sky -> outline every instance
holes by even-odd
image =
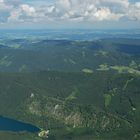
[[[70,28],[85,29],[127,29],[140,28],[140,0],[0,0],[0,29],[58,29],[66,29]]]

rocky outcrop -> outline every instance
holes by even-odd
[[[67,126],[69,126],[72,128],[91,128],[100,131],[109,131],[113,130],[118,129],[123,125],[123,126],[126,125],[125,122],[118,117],[114,115],[108,113],[89,105],[85,106],[86,105],[81,105],[73,104],[69,102],[61,101],[57,99],[49,98],[43,99],[43,104],[41,101],[43,97],[36,99],[30,99],[27,106],[30,113],[34,115],[42,116],[46,116],[47,117],[52,118],[61,122]],[[43,115],[42,113],[43,111]]]

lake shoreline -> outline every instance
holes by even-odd
[[[0,115],[0,132],[4,131],[15,132],[20,132],[18,133],[23,132],[27,132],[36,133],[40,132],[41,129],[34,125],[29,123],[24,122],[14,119]]]

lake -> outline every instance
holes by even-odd
[[[0,116],[0,131],[9,131],[18,132],[25,131],[35,133],[35,132],[39,132],[41,130],[39,128],[33,125],[19,121],[12,119],[6,117]]]

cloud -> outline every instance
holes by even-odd
[[[19,6],[22,2],[21,0],[4,0],[5,2],[5,4],[14,6],[15,7]]]
[[[13,6],[11,5],[7,5],[4,0],[0,0],[0,11],[7,11],[11,10]]]
[[[84,0],[86,1],[80,0],[59,0],[56,4],[49,7],[49,9],[53,9],[51,13],[49,10],[48,16],[53,18],[57,18],[56,17],[60,19],[73,20],[77,19],[87,21],[91,20],[92,21],[112,20],[118,20],[122,17],[124,13],[123,11],[125,11],[124,8],[126,9],[129,5],[129,2],[126,0],[119,0],[116,2],[113,1],[115,0]],[[122,7],[121,9],[119,8]],[[47,16],[47,13],[46,14]]]
[[[96,20],[101,20],[99,21],[106,20],[117,20],[123,15],[121,14],[116,14],[111,12],[109,8],[101,8],[101,9],[96,11],[93,15],[93,18],[94,16]]]
[[[139,21],[140,19],[140,2],[133,2],[133,3],[128,0],[116,0],[118,1],[112,0],[58,0],[50,5],[48,5],[48,3],[41,5],[41,4],[37,5],[37,4],[26,3],[25,0],[0,0],[0,13],[1,11],[0,18],[0,22],[30,22],[38,22],[57,21],[61,22],[66,21],[86,22],[103,21],[118,21],[124,19],[122,18],[129,20],[135,20]]]
[[[140,22],[140,2],[137,2],[133,5],[131,5],[127,13],[126,14],[127,17],[132,20],[139,20]]]
[[[34,16],[36,12],[35,8],[26,4],[24,4],[20,6],[21,11],[28,16]]]
[[[30,21],[34,19],[36,15],[36,11],[35,8],[26,4],[22,4],[20,5],[19,6],[19,7],[15,9],[10,12],[10,16],[8,18],[8,22],[19,22]]]

